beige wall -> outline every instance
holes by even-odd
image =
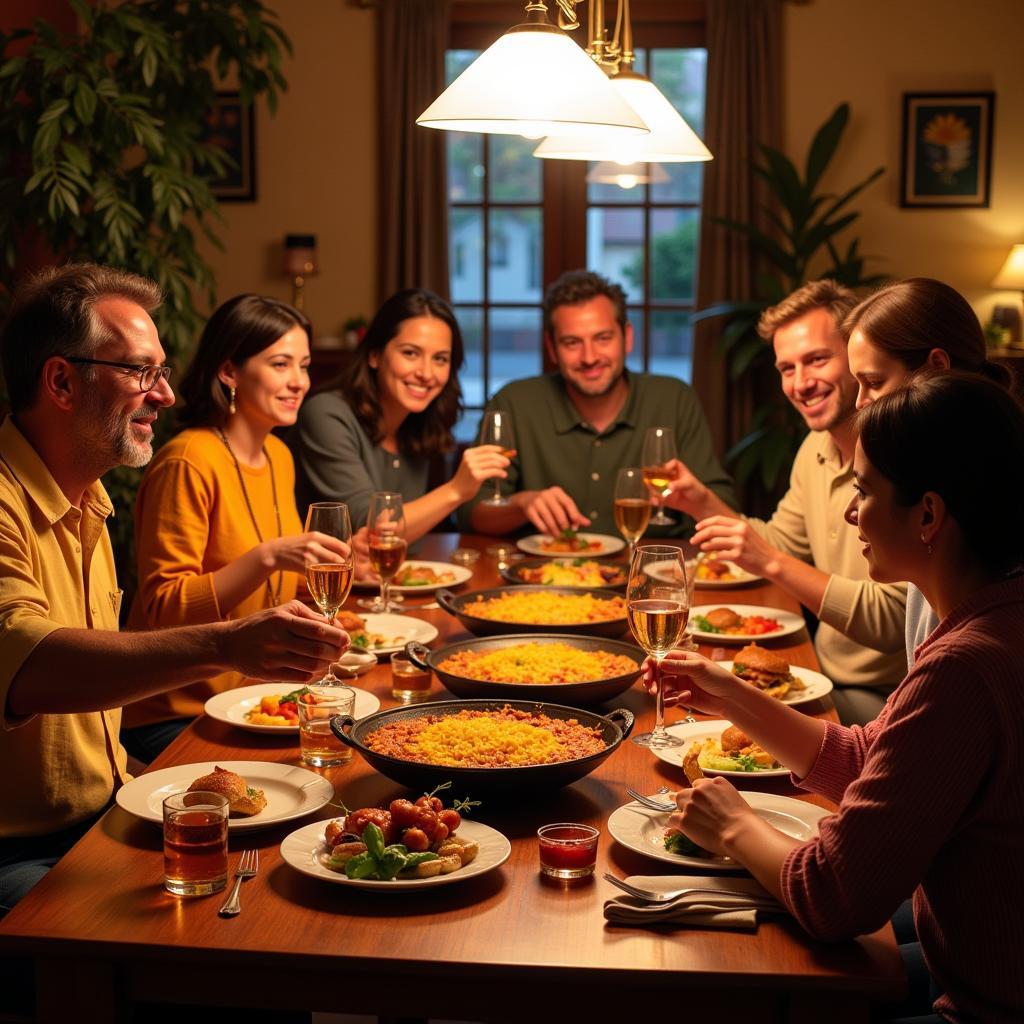
[[[243,291],[257,291],[290,300],[290,283],[280,275],[282,241],[286,233],[316,233],[321,273],[306,286],[306,309],[320,335],[338,335],[342,321],[355,314],[372,315],[376,293],[376,176],[375,34],[373,11],[342,0],[276,0],[272,5],[294,45],[294,57],[283,67],[289,86],[273,118],[262,100],[257,111],[256,149],[258,202],[222,204],[225,223],[220,232],[226,251],[203,248],[216,271],[220,301]]]
[[[841,191],[881,164],[888,172],[854,202],[863,215],[846,234],[860,233],[862,251],[881,257],[872,264],[878,271],[897,277],[917,275],[940,278],[963,292],[986,321],[995,302],[1020,302],[1020,293],[996,293],[989,285],[1014,242],[1024,242],[1024,36],[1024,2],[1020,0],[866,0],[812,0],[806,5],[785,5],[785,151],[803,156],[816,128],[843,99],[851,103],[852,119],[825,185]],[[988,209],[929,210],[900,208],[898,188],[903,91],[992,91],[996,93],[991,204]]]

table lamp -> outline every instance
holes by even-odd
[[[991,283],[992,288],[1004,290],[1018,290],[1024,292],[1024,244],[1015,244],[1011,250],[1001,269]],[[1010,345],[1020,345],[1022,336],[1020,308],[996,306],[992,320],[1010,329]]]
[[[312,234],[287,234],[284,240],[283,273],[291,279],[293,287],[292,304],[297,310],[304,310],[304,295],[303,291],[307,278],[316,274],[318,270],[316,259],[316,236]]]

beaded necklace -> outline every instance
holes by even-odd
[[[226,435],[218,426],[215,431],[229,453],[235,466],[238,478],[251,521],[259,541],[262,545],[264,539],[253,508],[239,460],[233,450]],[[276,486],[276,479],[273,464],[264,444],[261,449],[269,467],[272,490],[272,496],[277,527],[277,536],[281,537],[283,533]],[[278,572],[276,590],[271,586],[270,577],[265,580],[265,585],[269,602],[268,608],[279,604],[283,583],[283,572]]]

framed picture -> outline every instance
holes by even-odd
[[[975,93],[904,93],[903,100],[901,206],[933,208],[989,207],[993,117],[995,97],[993,92]]]
[[[235,165],[227,170],[223,176],[211,181],[211,191],[220,202],[256,201],[254,114],[252,106],[242,104],[238,92],[218,92],[213,106],[206,116],[201,141],[224,150],[232,159]]]

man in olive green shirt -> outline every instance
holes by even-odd
[[[510,503],[502,507],[483,503],[485,491],[459,511],[461,524],[479,533],[510,533],[528,524],[549,535],[570,527],[585,527],[598,532],[617,534],[612,511],[617,469],[642,465],[642,447],[648,427],[671,427],[679,455],[696,476],[730,507],[737,504],[731,482],[714,454],[709,428],[696,396],[689,386],[673,378],[625,371],[625,359],[633,344],[633,330],[627,319],[624,293],[620,287],[589,271],[567,272],[549,288],[544,301],[545,345],[559,372],[507,384],[490,400],[486,410],[510,412],[518,451],[501,486]],[[677,515],[675,526],[662,528],[665,535],[687,533],[692,521]]]

